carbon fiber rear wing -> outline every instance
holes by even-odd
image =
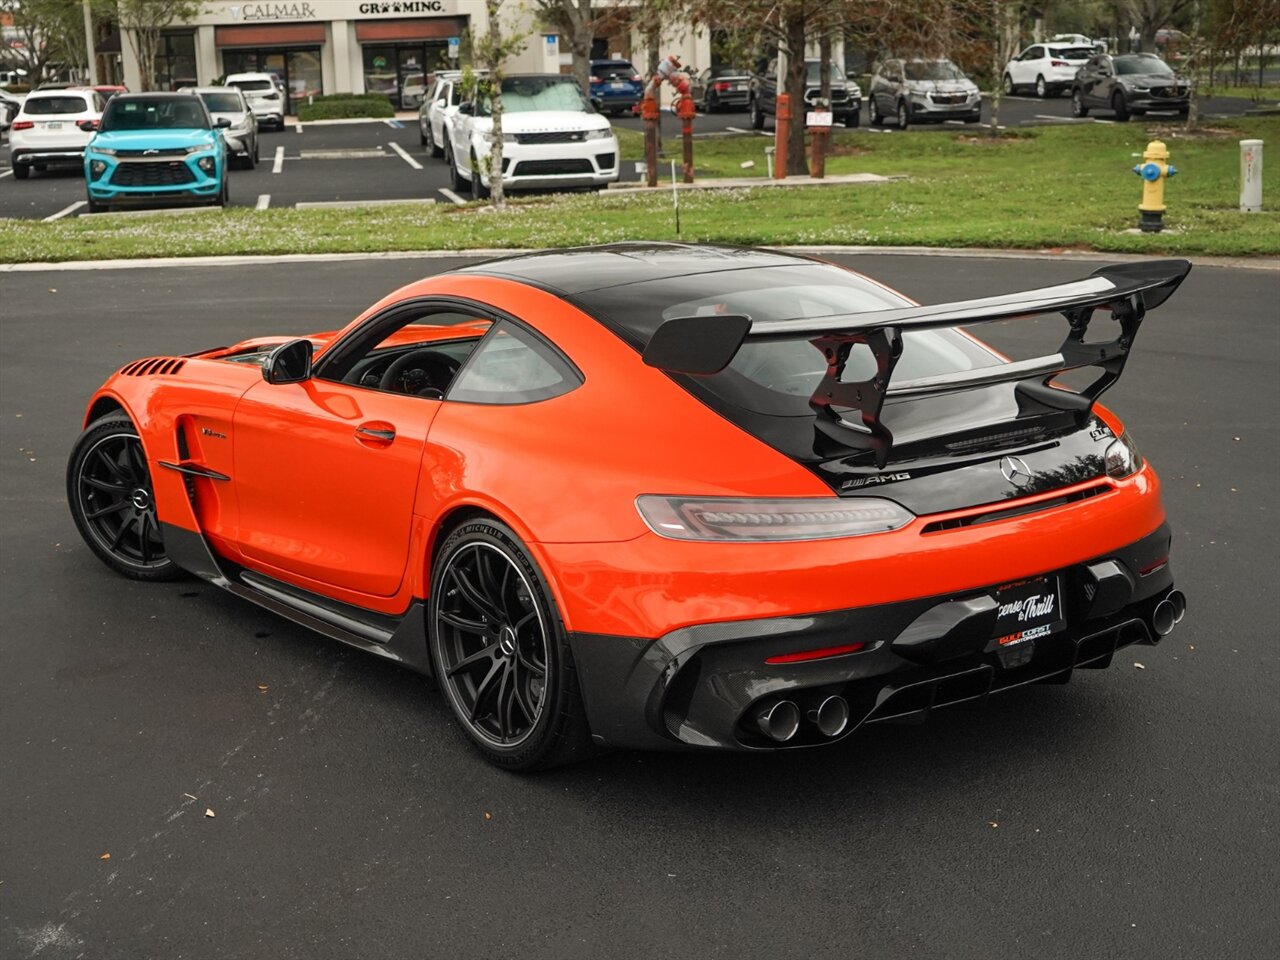
[[[931,396],[1016,381],[1020,397],[1053,409],[1074,411],[1086,417],[1096,399],[1119,378],[1145,313],[1165,302],[1192,269],[1187,260],[1165,260],[1102,267],[1086,278],[1069,283],[979,299],[807,320],[752,321],[749,317],[720,315],[670,318],[657,329],[643,352],[644,363],[672,372],[709,376],[729,366],[744,342],[808,338],[827,360],[827,371],[809,401],[822,414],[868,434],[879,466],[884,467],[894,438],[880,418],[886,399]],[[902,333],[1031,317],[1061,312],[1070,327],[1056,354],[927,378],[893,382],[893,371],[902,354]],[[867,380],[845,381],[843,377],[852,348],[865,344],[875,358],[876,373]],[[1095,310],[1105,308],[1121,329],[1110,341],[1084,342]],[[1080,391],[1048,386],[1053,377],[1083,367],[1099,367],[1099,375]],[[839,410],[858,411],[861,423],[851,423]]]

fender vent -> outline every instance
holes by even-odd
[[[179,372],[185,364],[185,359],[175,358],[159,357],[157,358],[148,358],[132,362],[120,370],[120,375],[131,376],[173,375]]]

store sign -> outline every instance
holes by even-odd
[[[259,2],[230,5],[229,9],[233,18],[238,21],[248,22],[294,20],[313,20],[319,17],[318,12],[311,2]]]
[[[200,13],[190,22],[220,24],[315,22],[384,18],[405,18],[430,17],[455,14],[460,0],[262,0],[255,2],[224,3],[210,2],[202,4]]]

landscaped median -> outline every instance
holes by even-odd
[[[1237,256],[1280,254],[1280,118],[1244,118],[1188,137],[1177,127],[1140,123],[1045,127],[990,141],[977,129],[897,133],[858,131],[838,135],[827,172],[902,175],[906,178],[875,184],[761,190],[743,189],[681,192],[678,235],[671,190],[521,198],[500,212],[486,206],[374,207],[363,209],[230,209],[217,216],[67,218],[53,223],[0,219],[0,261],[24,262],[196,255],[362,252],[494,248],[539,248],[645,239],[776,245],[910,245],[947,247],[1072,248],[1102,251]],[[1166,231],[1156,236],[1129,232],[1137,223],[1142,181],[1131,172],[1148,140],[1164,138],[1179,173],[1167,185]],[[698,178],[763,174],[765,138],[745,136],[698,140]],[[1264,167],[1264,213],[1240,215],[1238,139],[1264,138],[1273,153]],[[637,136],[623,137],[624,155],[638,154]]]

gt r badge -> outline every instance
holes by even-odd
[[[1009,482],[1020,486],[1030,482],[1033,478],[1033,474],[1025,461],[1018,457],[1006,456],[1000,460],[1000,470],[1005,479]]]

